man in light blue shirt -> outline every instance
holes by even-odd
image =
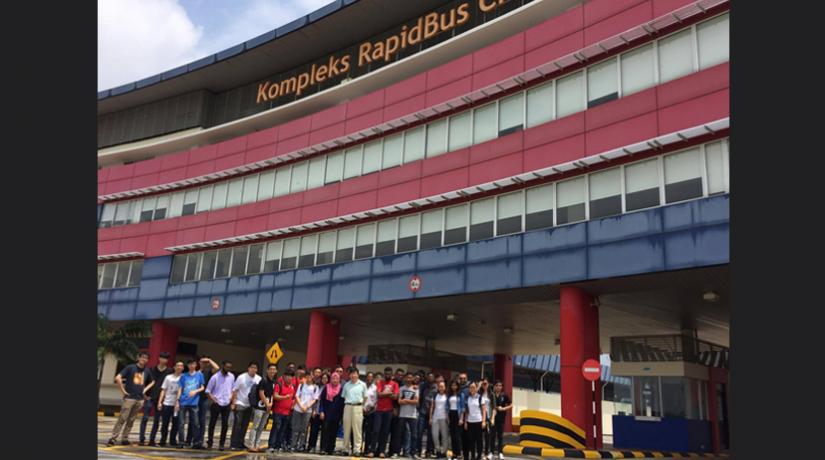
[[[221,433],[219,450],[224,450],[228,426],[228,421],[231,410],[230,404],[232,395],[232,390],[235,380],[235,376],[231,373],[232,363],[228,361],[224,361],[220,371],[213,374],[208,383],[206,390],[206,394],[212,404],[210,406],[211,410],[208,435],[207,448],[211,449],[213,445],[213,438],[218,415],[221,419]]]
[[[344,440],[344,450],[349,455],[360,456],[362,440],[362,427],[364,411],[364,406],[367,396],[367,387],[365,383],[359,379],[359,372],[357,368],[353,367],[349,372],[350,379],[343,387],[342,392],[342,396],[345,402],[343,420]],[[352,433],[352,445],[350,442],[350,433]]]

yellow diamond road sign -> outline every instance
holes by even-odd
[[[282,358],[284,354],[277,342],[270,347],[266,354],[267,360],[268,358],[269,363],[276,364]]]

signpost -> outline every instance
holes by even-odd
[[[593,419],[592,417],[593,424],[592,428],[593,432],[593,441],[594,443],[593,448],[599,448],[601,443],[597,440],[598,435],[596,419],[597,415],[596,404],[596,394],[595,381],[600,379],[601,369],[600,362],[594,359],[587,359],[582,364],[582,374],[585,379],[591,382],[592,398],[592,411]]]
[[[413,275],[410,280],[409,283],[409,287],[410,291],[415,292],[419,291],[421,287],[422,283],[422,282],[421,278],[417,275]]]
[[[268,350],[266,354],[267,360],[272,364],[276,364],[283,357],[284,353],[280,348],[277,342],[271,346]]]

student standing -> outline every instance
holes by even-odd
[[[318,386],[313,382],[311,375],[302,375],[296,391],[295,404],[293,408],[292,421],[292,434],[293,432],[292,445],[293,449],[297,452],[305,452],[307,445],[307,431],[311,417],[316,405],[318,396]]]
[[[399,417],[400,406],[397,398],[393,403],[393,413],[390,432],[390,445],[389,452],[391,458],[396,458],[401,451],[405,439],[404,436],[404,428]],[[395,372],[395,380],[398,385],[399,389],[405,384],[405,371],[398,367]]]
[[[219,449],[220,451],[224,450],[229,421],[229,417],[231,410],[230,405],[235,376],[231,373],[232,363],[228,361],[223,361],[220,371],[212,375],[207,385],[206,392],[207,397],[210,401],[210,415],[207,448],[211,449],[213,446],[214,429],[219,416],[221,420],[221,429]]]
[[[287,437],[287,428],[290,423],[290,411],[294,403],[295,389],[293,382],[293,374],[288,367],[286,372],[277,382],[273,390],[272,419],[272,427],[270,433],[267,452],[271,453],[280,452],[289,452],[289,440]]]
[[[450,437],[452,454],[452,458],[456,458],[461,455],[461,435],[464,430],[460,427],[459,418],[458,403],[459,399],[460,387],[458,381],[454,380],[450,383],[449,395],[448,400]]]
[[[486,377],[483,377],[479,388],[479,393],[482,397],[482,401],[485,406],[486,412],[485,425],[482,431],[483,451],[483,455],[486,460],[492,460],[492,442],[491,438],[492,434],[491,425],[491,419],[493,411],[493,403],[492,392],[488,381]]]
[[[179,403],[181,392],[179,381],[184,369],[184,363],[179,361],[175,364],[173,373],[166,376],[162,382],[157,409],[161,414],[162,418],[161,435],[159,446],[166,447],[167,436],[170,418],[172,422],[171,433],[169,439],[170,446],[177,446],[179,443],[178,439],[179,421],[178,413],[180,408]]]
[[[345,404],[343,418],[344,451],[347,455],[360,456],[362,440],[362,428],[364,412],[364,406],[366,399],[367,386],[359,377],[359,372],[357,368],[352,367],[349,372],[349,381],[343,386],[342,395]],[[353,435],[351,439],[350,434]]]
[[[377,387],[375,383],[375,376],[373,372],[367,372],[365,382],[367,387],[366,400],[364,407],[364,419],[362,428],[363,438],[362,449],[365,455],[369,455],[372,451],[372,439],[375,410],[377,402]]]
[[[469,385],[466,372],[459,373],[459,389],[458,410],[459,414],[462,418],[460,424],[463,428],[463,415],[466,409],[466,402],[469,395]],[[463,455],[463,460],[473,460],[469,458],[470,447],[470,438],[467,430],[462,428],[461,433],[461,443]]]
[[[256,362],[250,362],[247,369],[247,372],[237,377],[234,383],[230,406],[233,413],[233,427],[230,445],[231,450],[240,450],[245,448],[244,443],[244,439],[251,415],[251,410],[249,398],[249,392],[257,392],[257,386],[261,379],[257,372],[258,366]]]
[[[129,445],[128,437],[135,419],[144,404],[146,391],[152,388],[151,374],[146,368],[146,364],[149,358],[149,354],[145,352],[139,352],[136,364],[128,365],[116,376],[115,380],[122,394],[123,398],[119,416],[107,445],[112,446],[116,444],[118,437],[122,437],[121,445]]]
[[[436,387],[436,394],[432,401],[429,417],[431,428],[431,434],[430,438],[433,441],[436,458],[445,458],[449,440],[449,432],[448,425],[449,413],[448,396],[446,392],[446,386],[442,380]]]
[[[323,425],[321,436],[321,452],[330,455],[334,452],[338,429],[339,424],[343,415],[344,405],[344,400],[341,394],[342,386],[340,382],[340,375],[337,373],[332,373],[330,383],[325,385],[319,398],[320,405],[319,412]]]
[[[399,421],[402,425],[401,438],[404,442],[404,455],[417,459],[418,450],[419,446],[414,445],[417,438],[419,393],[418,389],[414,384],[414,377],[412,373],[407,373],[405,377],[405,385],[400,389],[399,396]]]
[[[184,424],[188,425],[186,439],[191,439],[191,444],[187,444],[194,449],[203,449],[200,426],[199,424],[200,420],[198,416],[200,397],[205,388],[203,374],[197,370],[197,363],[191,359],[187,362],[188,372],[182,375],[179,382],[181,386],[180,409],[180,420],[181,434],[183,431]]]
[[[159,397],[161,390],[161,386],[166,376],[172,373],[172,369],[168,365],[169,353],[164,351],[159,354],[158,363],[156,366],[150,369],[151,379],[155,383],[146,393],[146,399],[143,405],[143,414],[140,425],[139,438],[139,442],[143,445],[146,440],[145,434],[148,421],[151,415],[153,415],[153,423],[148,445],[155,446],[155,440],[160,423],[160,410],[155,409],[160,405]]]
[[[210,410],[211,402],[209,398],[202,396],[199,400],[198,408],[199,430],[199,438],[203,441],[207,424],[207,419],[210,415]],[[203,374],[203,380],[205,384],[209,382],[213,374],[219,370],[218,364],[209,357],[204,355],[199,358],[199,372]],[[192,444],[192,434],[187,434],[187,443]]]
[[[512,410],[512,404],[510,398],[503,392],[503,384],[500,380],[495,382],[493,390],[494,398],[494,417],[492,418],[493,424],[493,452],[498,455],[499,460],[503,460],[503,432],[507,411]]]
[[[322,373],[316,382],[316,399],[318,402],[314,405],[310,421],[310,429],[309,440],[307,446],[307,451],[311,453],[316,453],[318,438],[321,432],[322,424],[322,420],[320,417],[320,397],[322,390],[330,381],[330,376],[326,373]]]
[[[465,460],[480,460],[482,454],[483,448],[482,432],[486,426],[486,420],[487,416],[485,403],[482,396],[478,391],[478,386],[474,381],[467,386],[469,390],[463,414],[463,426],[468,435],[470,448]]]
[[[261,380],[257,386],[256,391],[250,396],[250,405],[253,409],[252,414],[252,429],[247,433],[246,444],[250,452],[260,452],[259,446],[262,433],[265,428],[270,416],[273,401],[272,397],[277,375],[277,366],[271,363],[267,366],[266,375]]]
[[[371,455],[381,458],[385,458],[385,451],[393,417],[394,404],[397,400],[399,392],[399,387],[396,381],[392,377],[392,368],[387,366],[384,370],[384,375],[378,374],[376,383],[377,399],[376,409],[373,422],[373,443]]]

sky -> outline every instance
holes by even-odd
[[[278,27],[325,5],[332,0],[98,0],[98,90],[108,89],[148,77],[179,66],[233,46]]]

